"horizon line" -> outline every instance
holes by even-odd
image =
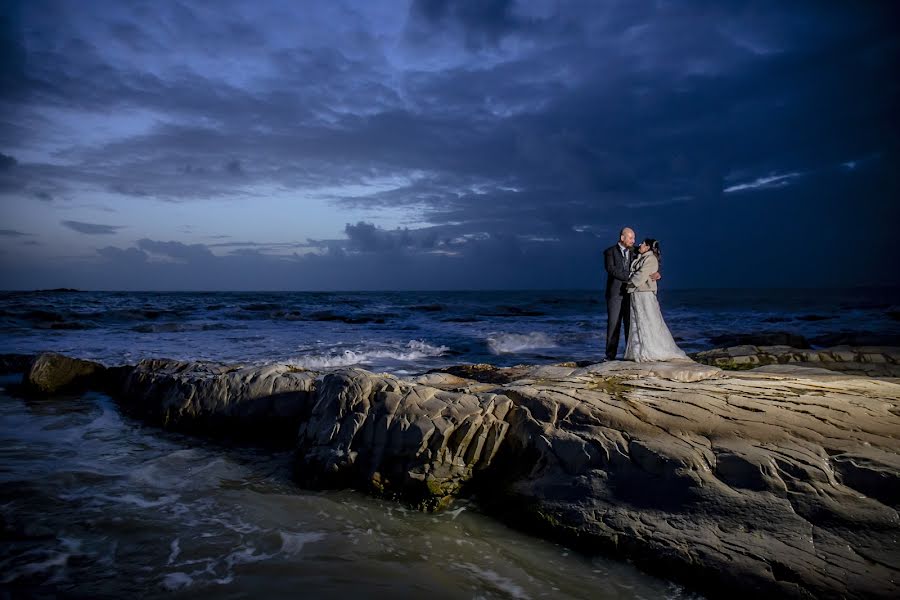
[[[524,288],[414,288],[392,289],[377,288],[369,289],[206,289],[180,289],[170,288],[148,289],[120,289],[108,288],[86,289],[63,287],[53,288],[15,289],[0,289],[0,293],[96,293],[100,292],[113,293],[430,293],[475,292],[541,292],[556,291],[579,292],[604,292],[603,286],[594,288],[572,287]],[[809,286],[805,287],[761,286],[685,287],[668,287],[661,291],[760,291],[764,290],[801,291],[835,291],[868,290],[875,289],[900,291],[900,285],[861,284],[848,286]]]

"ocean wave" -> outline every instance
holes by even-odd
[[[381,347],[357,349],[353,350],[347,349],[339,353],[331,353],[323,355],[305,355],[288,361],[289,364],[310,369],[343,367],[386,360],[392,361],[409,362],[440,356],[449,351],[447,346],[433,346],[422,340],[411,340],[402,348],[385,348]]]
[[[8,584],[20,579],[27,581],[41,579],[48,583],[56,581],[65,570],[71,557],[81,554],[82,540],[60,536],[55,539],[58,543],[54,548],[37,548],[24,552],[11,562],[5,562],[6,570],[0,578],[0,583]]]
[[[518,306],[506,305],[498,305],[491,311],[478,313],[483,316],[498,317],[524,317],[545,316],[547,313],[543,311],[527,308],[523,308]]]
[[[204,323],[200,324],[182,323],[156,323],[152,324],[143,324],[132,327],[131,330],[140,333],[171,333],[222,330],[247,329],[245,325],[235,325],[224,323]]]
[[[516,353],[534,349],[557,347],[558,344],[550,337],[546,334],[541,332],[532,332],[527,334],[506,333],[496,334],[488,337],[486,341],[489,349],[494,355],[499,354]]]

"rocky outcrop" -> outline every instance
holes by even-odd
[[[28,366],[23,382],[24,390],[32,394],[44,394],[68,392],[102,386],[102,381],[107,368],[96,362],[78,359],[55,353],[43,353],[34,358]]]
[[[122,383],[121,404],[158,423],[204,431],[212,424],[250,427],[263,435],[274,422],[291,423],[296,434],[296,475],[302,482],[317,486],[349,486],[405,500],[425,509],[440,509],[458,495],[470,492],[501,517],[587,549],[629,558],[649,570],[718,596],[821,598],[891,598],[900,596],[900,384],[787,362],[730,372],[699,363],[640,364],[615,362],[579,367],[573,364],[497,370],[484,366],[468,371],[483,381],[448,373],[430,373],[409,380],[352,368],[319,373],[278,365],[248,367],[143,360]]]
[[[860,347],[840,346],[815,350],[779,345],[769,346],[742,345],[710,350],[696,353],[693,358],[699,362],[730,370],[752,369],[762,365],[791,364],[875,377],[900,377],[900,350],[896,347],[880,347],[866,346]]]
[[[300,479],[308,483],[359,487],[385,495],[402,497],[422,508],[433,509],[445,506],[477,471],[488,466],[499,448],[509,426],[505,419],[513,404],[509,398],[501,394],[465,389],[465,381],[450,375],[429,378],[431,383],[456,388],[452,391],[401,380],[388,375],[375,375],[357,368],[324,375],[317,388],[317,398],[310,417],[300,428],[297,441],[297,474]]]
[[[124,379],[117,395],[126,411],[160,425],[189,432],[236,437],[280,445],[292,443],[300,424],[307,418],[312,407],[317,373],[287,365],[245,366],[152,359],[139,362]]]
[[[562,374],[519,380],[503,388],[515,402],[506,441],[490,475],[494,482],[507,473],[506,506],[528,507],[523,518],[541,521],[548,532],[565,532],[586,547],[604,548],[627,556],[649,569],[690,580],[711,592],[753,597],[766,593],[792,597],[897,597],[900,560],[897,483],[900,472],[900,385],[783,364],[733,374],[693,365],[654,372],[655,367],[610,363]]]

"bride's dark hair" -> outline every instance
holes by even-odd
[[[651,252],[655,255],[657,259],[661,261],[661,254],[659,241],[655,239],[651,238],[646,238],[643,243],[647,244]]]

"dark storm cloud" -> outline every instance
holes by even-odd
[[[591,260],[625,223],[667,242],[668,281],[697,284],[773,282],[783,276],[755,267],[775,249],[789,247],[799,232],[810,238],[819,283],[841,282],[829,264],[842,264],[839,240],[847,228],[862,227],[883,240],[898,217],[897,128],[899,50],[896,3],[838,3],[580,2],[543,4],[508,0],[416,0],[392,17],[406,19],[395,47],[383,42],[385,32],[356,20],[360,7],[343,8],[341,23],[359,23],[354,33],[321,44],[276,43],[279,24],[301,19],[297,13],[239,12],[190,3],[155,5],[110,4],[87,32],[69,32],[67,10],[37,16],[23,4],[8,12],[0,27],[3,101],[9,115],[30,114],[31,119],[0,118],[0,128],[13,142],[42,139],[51,127],[33,107],[133,115],[138,126],[116,136],[60,150],[44,163],[0,157],[0,191],[48,199],[72,187],[101,189],[134,201],[152,198],[179,201],[261,195],[261,185],[303,192],[323,188],[339,209],[399,210],[421,225],[414,229],[383,229],[362,221],[345,227],[343,238],[297,243],[296,250],[316,249],[322,254],[297,258],[292,267],[336,283],[325,265],[365,277],[365,268],[401,258],[423,265],[421,286],[453,274],[504,276],[509,281],[543,277],[571,285],[593,285],[597,270],[558,266]],[[130,261],[148,253],[185,262],[223,264],[206,246],[145,241],[123,251]],[[291,247],[251,240],[232,258],[285,269],[284,260],[265,254]],[[876,261],[852,271],[854,282],[875,278],[880,270]],[[704,268],[677,260],[710,253],[716,254]],[[229,57],[236,65],[223,69],[218,57]],[[390,182],[367,193],[370,181]]]
[[[60,223],[68,228],[83,234],[92,235],[105,235],[114,234],[123,227],[101,224],[88,223],[70,220],[65,220]]]
[[[18,162],[14,157],[10,156],[0,153],[0,171],[1,171],[13,168]]]
[[[518,289],[534,283],[533,271],[544,274],[542,281],[547,287],[568,287],[597,270],[590,262],[565,260],[571,248],[558,244],[521,240],[509,235],[484,235],[451,242],[438,241],[428,252],[421,251],[415,242],[378,242],[345,250],[326,241],[316,244],[323,252],[310,254],[274,255],[260,248],[242,248],[221,256],[213,255],[205,245],[189,245],[145,239],[128,248],[108,246],[96,251],[102,262],[95,264],[84,261],[46,266],[40,271],[26,271],[19,266],[4,266],[24,287],[38,287],[42,281],[73,277],[92,289],[110,288],[112,280],[116,289],[145,289],[149,281],[163,289],[229,289],[233,290],[288,289],[320,290],[325,289],[406,289],[415,281],[415,287],[427,289],[475,288]],[[597,244],[593,235],[584,235],[575,246],[578,251],[587,252]],[[404,233],[373,228],[373,236],[403,239]],[[355,231],[363,231],[366,224],[355,224]],[[454,251],[450,254],[442,252],[449,247]]]
[[[214,256],[210,250],[203,244],[185,244],[173,241],[164,242],[147,239],[142,239],[137,242],[138,248],[146,253],[155,254],[188,261],[196,261],[201,262],[210,260]]]
[[[365,252],[387,252],[409,248],[428,249],[434,248],[436,241],[436,236],[432,230],[426,229],[411,232],[408,228],[386,231],[369,223],[359,222],[355,224],[347,224],[345,230],[348,240],[348,248]]]
[[[546,24],[539,19],[525,16],[517,11],[517,3],[513,0],[413,0],[410,9],[412,20],[408,34],[415,41],[426,43],[429,34],[438,29],[458,27],[463,34],[468,47],[477,48],[487,44],[495,44],[506,35],[537,32]],[[415,29],[417,25],[427,25],[424,31]]]
[[[28,236],[29,234],[15,230],[4,229],[0,229],[0,236],[7,237],[17,237]]]
[[[140,265],[146,263],[149,257],[147,253],[137,248],[128,248],[124,249],[110,246],[98,249],[97,253],[102,257],[122,268],[128,268]]]
[[[233,160],[226,163],[225,168],[226,172],[232,175],[239,176],[245,174],[240,160]]]

